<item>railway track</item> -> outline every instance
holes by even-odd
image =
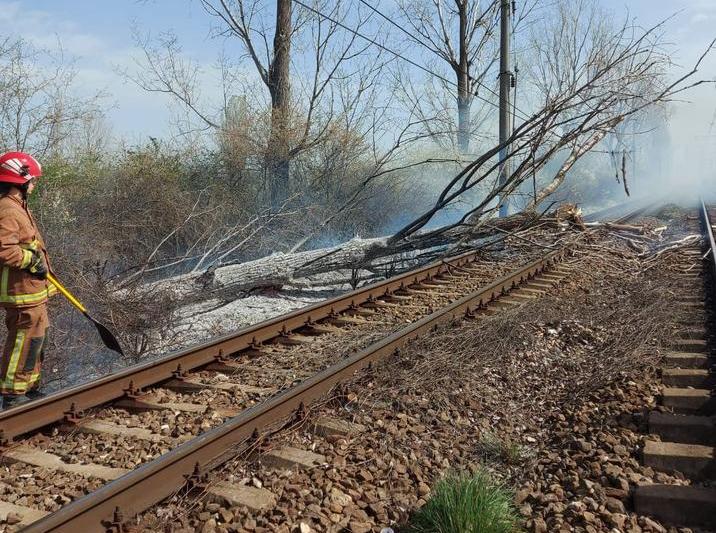
[[[473,252],[446,260],[246,329],[240,332],[106,377],[0,413],[1,458],[9,469],[0,490],[0,517],[27,531],[123,531],[125,521],[184,487],[200,486],[203,472],[252,446],[261,432],[284,423],[344,379],[446,321],[493,312],[539,295],[569,274],[558,265],[568,251],[564,248],[547,254],[511,272],[507,264],[498,266],[502,276],[494,282],[495,268],[481,265]]]
[[[680,263],[681,291],[669,305],[674,306],[674,319],[682,329],[679,338],[674,342],[673,351],[666,354],[662,371],[663,389],[659,408],[651,412],[649,419],[649,432],[660,439],[647,441],[642,456],[643,463],[658,471],[682,474],[690,483],[681,485],[659,484],[638,487],[634,496],[634,505],[637,513],[652,516],[667,524],[716,530],[716,380],[714,372],[716,363],[713,350],[714,332],[714,313],[716,302],[716,264],[713,220],[716,220],[716,208],[707,206],[702,202],[699,211],[699,220],[703,235],[703,249],[696,246],[685,250]],[[694,219],[694,230],[699,227]]]

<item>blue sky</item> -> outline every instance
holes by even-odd
[[[211,22],[196,0],[17,0],[12,1],[0,1],[0,20],[23,20],[24,36],[37,45],[56,49],[58,36],[68,54],[77,58],[78,86],[89,93],[101,90],[108,93],[107,104],[112,106],[107,115],[116,132],[133,140],[146,139],[147,135],[160,136],[167,131],[170,117],[167,107],[167,98],[161,95],[149,94],[127,82],[116,73],[118,68],[133,66],[133,58],[139,56],[132,40],[132,28],[136,27],[143,32],[159,33],[170,30],[179,35],[186,54],[199,62],[210,63],[215,62],[221,43],[210,38]]]
[[[58,36],[69,54],[77,57],[78,81],[83,91],[104,90],[111,94],[106,102],[113,105],[108,114],[116,133],[136,142],[148,135],[159,136],[166,134],[170,117],[165,96],[147,93],[123,80],[115,71],[116,67],[132,66],[132,57],[138,55],[131,38],[133,24],[143,31],[161,32],[171,30],[180,37],[184,52],[193,59],[205,64],[214,62],[223,42],[210,37],[212,21],[200,6],[198,0],[0,0],[0,21],[16,23],[21,20],[23,35],[39,45],[54,47]],[[682,64],[689,64],[716,33],[716,0],[601,0],[603,6],[620,14],[626,9],[644,25],[648,25],[677,11],[684,10],[668,26],[668,39],[680,50],[675,59]],[[714,110],[713,87],[694,95],[693,114],[686,112],[686,124],[693,124],[694,119],[705,123],[704,115],[712,116]],[[716,74],[716,60],[711,59],[703,73],[711,78]],[[375,0],[375,4],[389,10],[394,0]],[[212,81],[207,79],[207,89],[211,90]]]

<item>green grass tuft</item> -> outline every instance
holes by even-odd
[[[407,530],[413,533],[511,533],[516,531],[519,523],[512,496],[503,486],[493,481],[485,471],[479,471],[473,475],[451,475],[443,479],[436,485],[431,497],[423,507],[414,514]]]
[[[484,432],[480,436],[476,446],[476,450],[482,462],[486,464],[497,463],[503,463],[509,465],[518,465],[525,459],[526,453],[522,446],[511,441],[501,439],[495,434],[488,432]]]

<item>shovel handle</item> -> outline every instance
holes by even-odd
[[[51,273],[47,273],[47,278],[68,301],[73,305],[80,311],[85,314],[87,313],[86,308],[64,287]]]

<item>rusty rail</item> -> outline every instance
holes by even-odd
[[[134,516],[174,493],[178,487],[182,487],[197,465],[204,467],[232,448],[250,439],[252,435],[266,427],[289,417],[303,405],[307,405],[327,392],[335,385],[376,360],[388,356],[422,333],[434,328],[439,324],[470,313],[563,259],[566,249],[552,252],[483,288],[416,322],[273,397],[245,411],[223,424],[201,435],[95,491],[71,503],[54,513],[28,527],[26,532],[103,532],[118,525],[122,518]]]
[[[123,532],[123,520],[138,514],[172,494],[185,484],[197,467],[203,468],[214,464],[230,450],[235,450],[263,428],[283,420],[368,364],[393,353],[412,339],[444,322],[467,315],[562,259],[567,251],[567,247],[550,253],[483,288],[416,322],[296,385],[241,413],[222,425],[203,434],[30,525],[24,531]],[[407,286],[431,279],[455,266],[461,266],[475,260],[476,252],[469,252],[351,292],[333,299],[281,316],[202,345],[169,355],[156,361],[134,366],[101,379],[60,392],[41,400],[0,413],[0,432],[5,440],[63,419],[64,415],[106,403],[171,378],[180,366],[182,370],[191,370],[311,324]],[[639,210],[618,220],[622,222],[645,211]]]
[[[18,436],[61,420],[68,414],[74,414],[115,400],[171,378],[177,370],[190,371],[269,340],[356,307],[370,300],[393,292],[401,288],[427,280],[448,270],[451,265],[462,266],[475,260],[477,252],[469,252],[443,261],[435,262],[418,269],[350,292],[332,299],[271,319],[209,342],[180,351],[150,362],[139,364],[90,382],[58,392],[42,399],[0,412],[0,442],[7,442]]]

